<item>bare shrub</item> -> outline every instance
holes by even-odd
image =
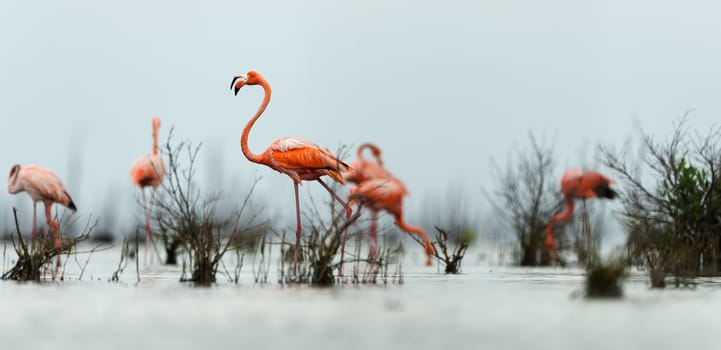
[[[129,241],[126,236],[123,240],[121,247],[121,251],[120,258],[117,269],[113,272],[109,280],[112,282],[118,282],[120,277],[120,276],[127,266],[128,262],[128,258],[131,250]]]
[[[437,232],[436,237],[436,247],[435,255],[445,266],[444,271],[448,274],[457,274],[461,272],[461,263],[466,251],[471,243],[475,240],[475,232],[468,229],[463,229],[458,226],[452,234],[446,229],[435,226]]]
[[[459,185],[455,186],[451,185],[439,194],[433,194],[424,201],[422,221],[422,226],[430,232],[435,229],[436,233],[434,245],[435,251],[433,255],[443,265],[445,273],[461,273],[461,262],[469,246],[478,239],[478,211],[471,204],[467,188]],[[423,244],[417,237],[411,236],[418,244]]]
[[[19,227],[16,208],[12,208],[15,222],[17,243],[12,235],[11,237],[12,243],[18,257],[14,266],[4,273],[1,278],[5,280],[28,281],[40,281],[43,277],[45,271],[50,271],[54,279],[57,275],[60,265],[60,257],[64,254],[70,254],[75,245],[89,238],[91,232],[97,222],[88,224],[85,229],[83,234],[73,238],[65,239],[60,247],[55,248],[51,239],[37,239],[30,248],[23,238]],[[56,261],[55,268],[52,267],[54,259]]]
[[[186,254],[189,260],[190,277],[182,277],[181,281],[188,281],[203,285],[207,285],[216,281],[216,272],[223,256],[231,247],[235,237],[264,224],[259,220],[260,210],[252,208],[250,201],[253,191],[259,180],[258,178],[250,187],[238,209],[220,215],[218,207],[222,197],[220,192],[204,195],[195,184],[195,167],[200,146],[193,146],[190,141],[182,141],[176,145],[172,144],[172,128],[163,149],[168,161],[168,170],[166,178],[161,187],[157,204],[156,218],[165,236],[166,251],[173,251],[176,244]]]
[[[652,287],[664,287],[667,275],[673,275],[677,286],[692,284],[694,278],[700,275],[719,275],[721,266],[721,223],[718,214],[721,210],[721,129],[717,127],[711,128],[706,134],[690,133],[685,124],[688,111],[673,127],[673,134],[667,139],[659,143],[650,135],[642,131],[642,152],[648,156],[634,162],[629,160],[628,151],[630,147],[626,146],[620,151],[601,147],[604,163],[618,174],[624,191],[622,216],[628,235],[628,249],[630,262],[648,270]]]
[[[257,243],[255,250],[253,265],[253,274],[255,283],[264,284],[268,283],[268,279],[270,268],[270,263],[272,260],[272,248],[271,244],[267,244],[266,235],[263,235],[261,239]]]
[[[347,239],[346,234],[347,229],[360,217],[360,210],[356,210],[350,218],[347,218],[347,214],[345,210],[336,205],[335,201],[331,200],[329,203],[332,220],[328,223],[323,221],[320,214],[316,212],[310,230],[310,236],[308,236],[304,246],[303,253],[309,268],[310,276],[310,283],[318,286],[330,285],[335,282],[332,271],[339,266],[333,263],[339,251],[343,240]]]
[[[160,236],[160,241],[162,242],[163,248],[165,252],[165,265],[177,265],[178,261],[178,256],[180,249],[182,245],[182,241],[180,236],[175,234],[169,227],[165,226],[163,220],[157,220],[159,228]]]
[[[281,283],[307,283],[317,286],[329,286],[334,284],[336,280],[333,274],[333,270],[338,268],[338,264],[349,262],[349,260],[336,262],[336,257],[340,252],[340,248],[344,240],[349,239],[346,235],[346,230],[360,217],[360,210],[355,210],[351,217],[347,219],[347,212],[332,197],[327,204],[329,209],[330,220],[323,220],[324,215],[319,212],[313,198],[311,197],[309,210],[304,210],[304,221],[309,223],[303,231],[311,233],[302,237],[302,243],[299,248],[298,265],[296,273],[292,274],[292,262],[296,243],[286,241],[284,235],[281,236],[281,242],[280,277]],[[337,192],[338,185],[334,184],[332,190]]]
[[[498,182],[498,187],[492,192],[490,200],[499,218],[510,231],[514,234],[517,241],[517,246],[514,253],[517,263],[522,266],[535,266],[548,265],[552,262],[550,254],[545,248],[545,236],[544,229],[546,225],[558,209],[557,186],[557,179],[552,176],[554,168],[553,157],[553,147],[537,141],[533,134],[529,133],[531,148],[529,154],[519,150],[508,156],[506,169],[502,170],[493,164],[493,173]],[[557,228],[558,252],[562,251],[568,247],[567,239],[560,234],[564,231]],[[565,224],[561,223],[555,227],[560,227]]]

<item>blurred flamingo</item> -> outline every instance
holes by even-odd
[[[354,162],[350,164],[351,171],[346,174],[345,180],[357,184],[370,179],[379,178],[388,178],[392,176],[383,166],[383,163],[381,157],[381,151],[379,147],[370,143],[365,143],[358,147],[357,155],[358,159]],[[366,149],[370,149],[376,160],[376,162],[367,161],[363,156],[363,151]]]
[[[153,133],[153,139],[152,154],[143,155],[135,159],[131,165],[131,169],[130,173],[132,183],[140,187],[145,214],[146,228],[146,241],[151,243],[158,259],[160,260],[160,255],[153,239],[150,224],[152,206],[155,192],[163,180],[165,173],[165,168],[164,161],[158,153],[158,132],[160,125],[160,119],[156,117],[152,119]],[[145,187],[151,187],[152,189],[150,202],[146,204]],[[147,263],[147,248],[145,254],[145,260]]]
[[[435,250],[426,233],[422,228],[408,225],[403,219],[403,210],[402,205],[403,197],[407,195],[408,191],[401,181],[394,177],[386,178],[371,179],[361,183],[350,190],[351,203],[360,203],[375,213],[381,210],[385,210],[394,217],[396,225],[405,232],[418,235],[424,243],[426,258],[425,265],[431,265],[431,257],[435,254]]]
[[[59,177],[51,171],[43,167],[35,165],[28,165],[21,167],[18,163],[11,168],[8,181],[8,192],[14,194],[25,191],[31,198],[33,202],[33,221],[31,233],[31,240],[34,244],[36,233],[36,210],[37,202],[43,202],[45,209],[46,222],[49,229],[51,229],[54,236],[54,248],[62,248],[58,222],[53,220],[51,211],[53,203],[58,203],[73,211],[77,210],[76,206]],[[60,258],[58,254],[57,264],[60,265]]]
[[[392,174],[384,168],[381,156],[381,151],[379,147],[370,143],[362,143],[357,150],[357,160],[349,165],[351,169],[345,176],[345,180],[353,183],[358,184],[371,179],[382,178],[391,178]],[[371,257],[377,256],[377,211],[371,209],[370,245],[370,253]],[[366,160],[363,156],[364,149],[370,149],[376,161],[373,162]],[[341,251],[341,262],[344,258],[344,247],[346,239],[344,239]],[[342,275],[342,263],[339,267],[339,275]]]
[[[552,226],[557,223],[567,220],[572,216],[574,208],[574,199],[580,199],[583,201],[584,211],[584,216],[583,231],[588,237],[590,229],[588,222],[586,208],[586,200],[590,198],[605,198],[612,199],[616,197],[617,193],[610,186],[614,181],[598,172],[578,169],[572,169],[564,173],[560,182],[565,204],[565,209],[561,212],[554,216],[546,226],[546,239],[545,244],[551,255],[553,261],[557,261],[557,255],[556,253],[557,245],[552,233]]]
[[[270,86],[263,76],[253,70],[244,75],[235,76],[230,84],[235,96],[244,85],[260,85],[264,90],[264,97],[261,104],[254,115],[245,126],[241,138],[241,148],[244,155],[249,161],[267,166],[274,170],[287,175],[293,180],[296,209],[296,242],[294,256],[293,272],[297,274],[297,263],[301,232],[301,225],[298,186],[302,181],[317,181],[346,209],[346,217],[350,218],[353,210],[320,178],[325,175],[342,184],[346,183],[341,173],[349,171],[350,167],[333,155],[330,151],[304,139],[290,137],[286,137],[276,140],[261,154],[252,153],[248,145],[248,138],[250,130],[265,110],[269,102],[271,94]]]

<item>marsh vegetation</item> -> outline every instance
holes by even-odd
[[[714,127],[703,133],[691,130],[686,124],[688,112],[674,124],[672,134],[659,142],[657,137],[641,131],[642,137],[640,156],[634,157],[629,146],[619,150],[601,146],[605,165],[614,171],[620,182],[624,193],[620,215],[628,235],[627,247],[629,263],[647,271],[653,287],[661,288],[665,286],[667,276],[671,276],[675,286],[689,286],[697,276],[721,276],[721,179],[721,129]]]
[[[651,287],[665,287],[669,281],[675,286],[694,286],[698,277],[721,276],[721,222],[717,213],[721,212],[721,129],[713,128],[701,135],[688,129],[685,117],[674,124],[673,134],[659,142],[656,136],[644,133],[638,154],[628,145],[619,151],[603,146],[598,147],[603,166],[610,169],[621,194],[621,208],[611,213],[603,209],[559,225],[556,230],[559,236],[559,250],[576,256],[571,261],[586,269],[586,294],[590,297],[623,295],[621,284],[632,268],[647,272]],[[340,283],[383,283],[403,281],[402,257],[410,250],[423,246],[423,242],[410,240],[395,227],[383,229],[377,254],[366,254],[368,234],[361,219],[361,207],[355,208],[350,218],[331,196],[322,201],[311,200],[303,212],[305,224],[299,251],[299,266],[295,274],[291,268],[295,244],[285,229],[272,224],[264,214],[264,207],[253,199],[254,190],[260,179],[250,183],[242,196],[203,191],[196,181],[198,157],[201,147],[186,140],[175,143],[172,129],[161,151],[168,162],[168,175],[157,194],[153,228],[164,248],[166,265],[180,264],[180,280],[205,285],[217,283],[219,273],[238,284],[244,264],[250,261],[255,283],[268,284],[273,265],[277,263],[278,281],[282,284],[302,284],[328,286]],[[514,239],[513,257],[519,266],[545,266],[552,263],[543,243],[545,225],[560,207],[552,144],[529,133],[530,148],[526,151],[516,149],[503,167],[494,163],[493,172],[498,186],[486,194],[494,217]],[[467,190],[452,188],[428,201],[421,221],[423,226],[434,230],[435,260],[446,274],[463,274],[462,263],[480,237],[487,237],[490,229],[483,231],[478,209],[469,203]],[[62,248],[52,248],[45,240],[38,240],[34,247],[25,240],[18,224],[9,234],[17,259],[12,267],[4,271],[3,279],[36,280],[63,278],[52,262],[62,256],[69,257],[76,253],[75,246],[89,238],[99,221],[93,220],[77,236],[64,238]],[[615,258],[604,258],[601,253],[603,233],[608,230],[609,216],[616,214],[629,236],[621,254]],[[118,281],[128,266],[134,264],[138,281],[141,276],[137,253],[144,242],[139,235],[123,240],[120,262],[109,280]],[[60,218],[64,228],[78,226],[74,219]],[[586,238],[580,234],[587,226],[590,233]],[[342,192],[337,184],[332,190]]]
[[[260,210],[254,207],[251,202],[253,191],[258,180],[251,184],[239,207],[234,210],[219,211],[219,204],[223,198],[223,193],[203,193],[197,184],[196,175],[197,158],[201,145],[194,146],[190,141],[181,141],[173,145],[172,129],[162,151],[168,162],[166,179],[162,185],[158,197],[155,218],[161,228],[166,252],[172,257],[179,249],[184,253],[183,257],[187,259],[190,272],[190,277],[183,276],[181,280],[205,285],[215,282],[219,265],[224,255],[231,249],[236,238],[244,233],[254,231],[266,224],[260,217]],[[174,258],[168,258],[169,262],[173,262]]]

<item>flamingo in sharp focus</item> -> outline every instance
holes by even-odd
[[[612,199],[617,196],[617,192],[609,186],[614,183],[611,179],[597,172],[577,169],[572,169],[564,173],[560,182],[565,204],[565,209],[561,212],[555,215],[546,226],[546,247],[550,251],[552,260],[556,261],[557,257],[556,251],[557,245],[552,233],[552,226],[557,223],[567,220],[572,216],[574,208],[574,200],[579,199],[583,200],[584,210],[586,216],[585,205],[586,200],[590,198],[605,198]],[[584,230],[587,226],[587,219],[584,217]]]
[[[76,206],[59,177],[51,171],[43,167],[35,165],[31,165],[21,166],[17,164],[11,168],[8,180],[8,192],[14,194],[25,191],[31,198],[33,202],[33,221],[31,233],[31,240],[34,244],[36,233],[36,210],[37,202],[43,202],[45,209],[46,222],[49,229],[51,229],[54,236],[54,248],[62,248],[58,222],[53,220],[51,211],[53,203],[58,203],[73,211],[77,210]],[[60,263],[58,255],[58,265]]]
[[[286,137],[276,140],[261,154],[252,153],[248,145],[248,137],[252,127],[265,110],[269,102],[271,94],[270,86],[263,76],[254,71],[250,71],[246,74],[235,76],[230,84],[236,96],[243,86],[250,85],[260,85],[264,90],[264,97],[261,104],[254,115],[245,126],[241,138],[241,149],[245,157],[252,162],[266,165],[272,169],[289,176],[293,180],[296,209],[296,241],[294,257],[293,272],[297,274],[297,263],[301,232],[301,225],[298,186],[302,181],[317,181],[346,209],[346,217],[350,218],[352,212],[350,207],[320,178],[324,176],[328,176],[341,184],[345,183],[342,173],[348,172],[350,168],[329,151],[307,140],[291,137]]]
[[[350,190],[351,203],[359,202],[372,211],[376,212],[384,209],[394,217],[396,225],[405,232],[418,235],[424,243],[426,258],[425,265],[431,265],[431,257],[435,254],[435,250],[426,232],[420,227],[408,225],[403,219],[403,209],[402,205],[403,198],[409,193],[401,181],[393,177],[390,178],[372,179],[361,183]]]
[[[152,153],[136,158],[131,165],[131,169],[130,173],[132,183],[140,187],[145,214],[146,228],[146,241],[151,243],[155,251],[156,255],[160,260],[160,256],[154,242],[150,226],[151,210],[155,192],[163,180],[165,173],[165,167],[163,159],[158,153],[158,132],[160,125],[160,119],[156,117],[152,119],[153,133],[153,140]],[[146,204],[145,189],[147,186],[152,188],[150,203]],[[147,248],[144,256],[147,263]]]

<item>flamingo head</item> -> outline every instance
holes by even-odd
[[[243,75],[239,75],[234,77],[231,83],[231,89],[234,90],[234,94],[237,95],[238,91],[245,85],[256,85],[260,84],[263,78],[260,74],[254,71],[250,71]]]
[[[20,191],[17,188],[17,182],[20,170],[21,170],[21,166],[19,164],[15,164],[11,169],[9,174],[8,183],[8,192],[11,193],[16,193]]]
[[[372,153],[376,159],[379,165],[383,166],[383,162],[381,156],[381,152],[380,148],[376,147],[374,147],[370,150],[372,150]]]
[[[156,130],[158,130],[160,126],[160,119],[156,117],[155,116],[152,120],[153,129]]]

